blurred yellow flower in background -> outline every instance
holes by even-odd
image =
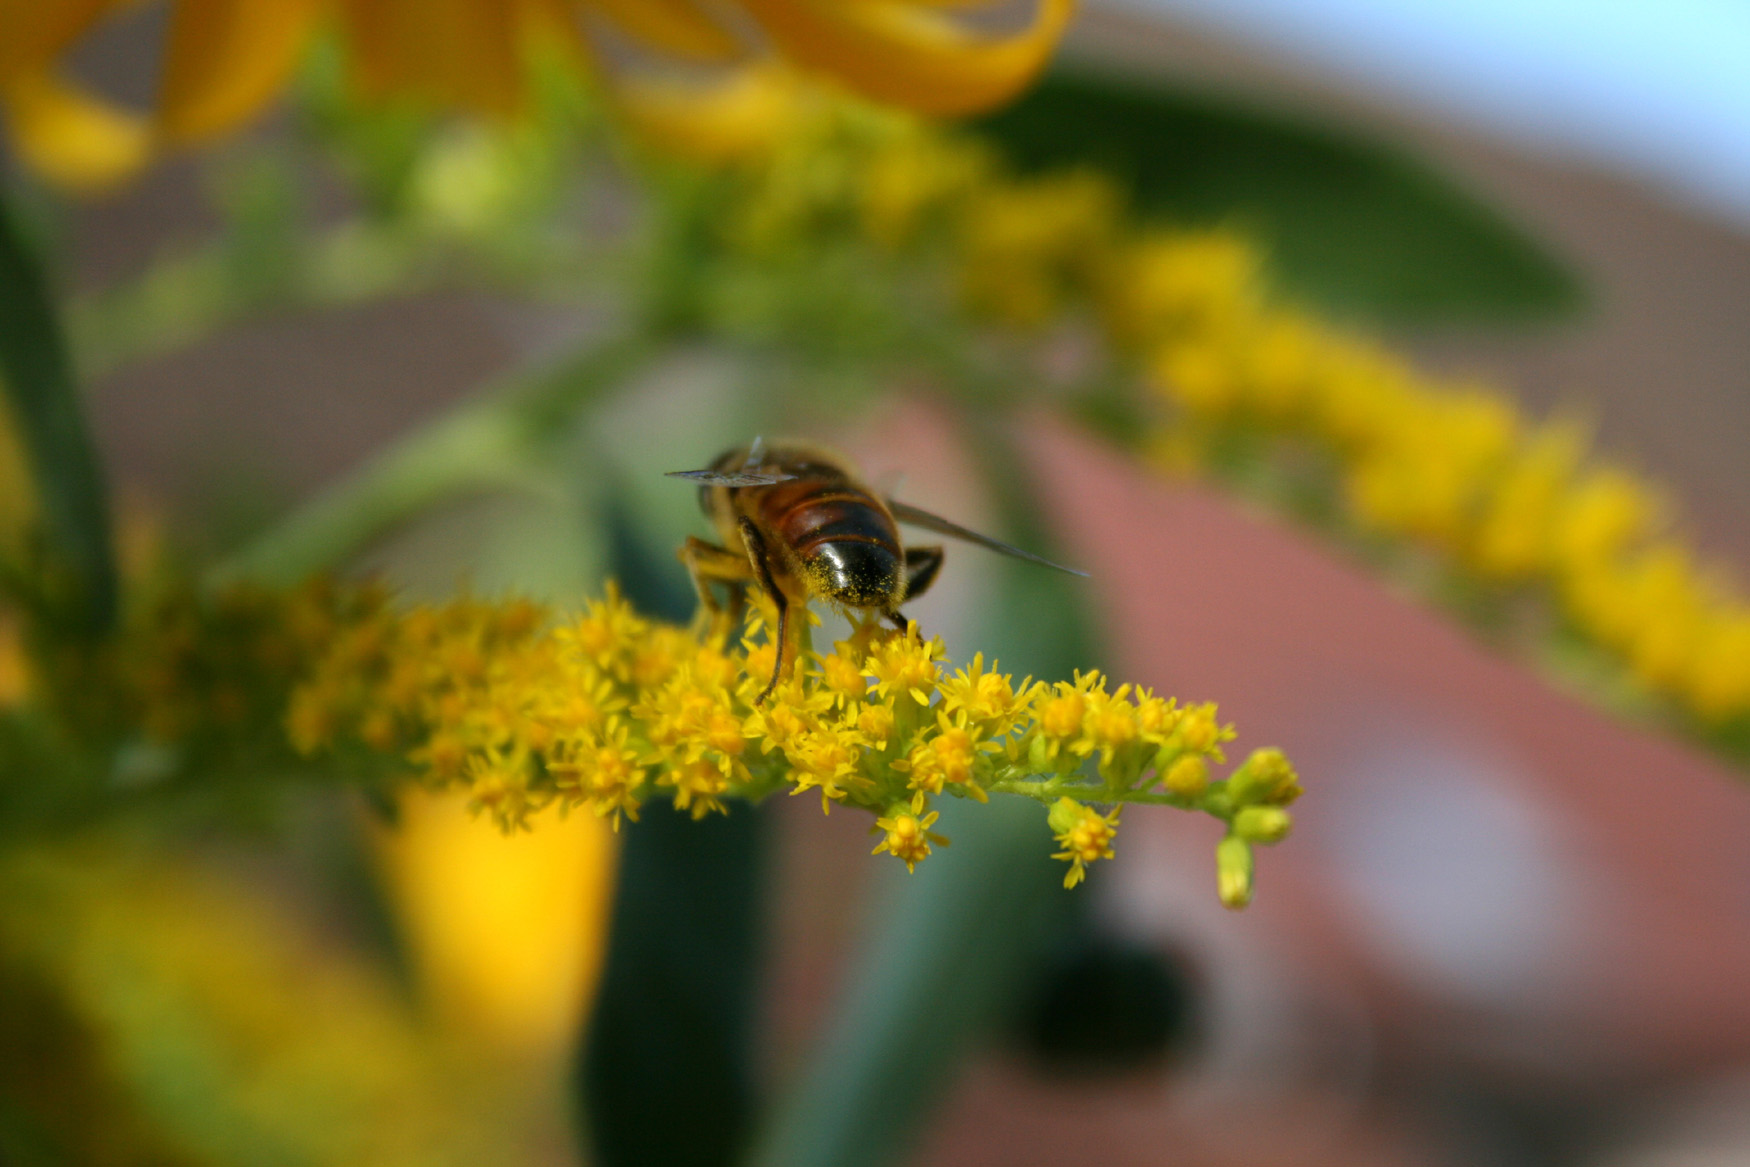
[[[545,50],[603,77],[635,121],[685,145],[687,120],[698,120],[691,144],[698,153],[723,152],[761,126],[781,121],[795,85],[789,71],[831,79],[866,97],[932,114],[959,114],[992,106],[1017,93],[1047,61],[1074,9],[1074,0],[1037,0],[1013,29],[997,32],[950,9],[991,9],[1001,19],[1014,4],[976,0],[947,5],[926,0],[746,0],[718,5],[686,0],[169,0],[157,103],[149,115],[124,109],[69,81],[62,60],[94,27],[133,4],[118,0],[0,0],[0,102],[21,156],[50,179],[75,188],[99,188],[132,174],[162,148],[198,142],[231,131],[255,115],[281,91],[316,33],[338,30],[357,91],[368,100],[403,99],[506,117],[526,103],[531,60]]]
[[[373,830],[381,870],[426,1006],[446,1025],[486,1041],[507,1054],[554,1062],[571,1049],[603,957],[613,864],[613,833],[605,821],[589,814],[544,819],[532,830],[507,834],[482,828],[465,795],[411,788],[400,797],[398,823]]]
[[[271,892],[249,870],[219,861],[154,855],[124,835],[101,835],[60,845],[12,851],[0,864],[0,888],[12,910],[0,917],[0,1048],[25,1054],[0,1060],[0,1093],[28,1100],[50,1162],[201,1164],[279,1162],[316,1165],[529,1163],[528,1106],[470,1045],[416,1016],[382,965],[347,944],[291,899]]]

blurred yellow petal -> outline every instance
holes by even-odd
[[[8,1119],[48,1117],[51,1131],[93,1154],[30,1160],[85,1165],[299,1164],[305,1167],[438,1167],[451,1164],[527,1164],[536,1160],[515,1146],[516,1098],[493,1096],[508,1076],[418,1023],[381,964],[343,946],[308,913],[228,869],[142,853],[137,834],[95,836],[53,848],[11,848],[0,862],[0,892],[10,910],[0,915],[1,993],[15,993],[20,972],[44,995],[31,1003],[45,1014],[23,1014],[10,994],[0,1015],[9,1084],[37,1074],[72,1096],[49,1097],[7,1093]],[[55,1041],[33,1058],[14,1043],[43,1019]]]
[[[737,39],[697,5],[686,0],[583,0],[583,7],[597,11],[628,35],[648,47],[681,57],[709,61],[726,61],[741,54],[744,48]]]
[[[24,640],[24,632],[17,618],[12,613],[0,612],[0,710],[11,710],[22,703],[30,693],[30,670]]]
[[[297,62],[318,13],[318,0],[181,0],[175,7],[169,30],[158,114],[161,131],[168,140],[182,142],[221,134],[241,124],[274,98]]]
[[[782,68],[763,66],[736,70],[713,82],[702,83],[649,75],[616,76],[610,84],[626,122],[644,137],[673,152],[708,161],[727,161],[767,150],[795,124],[804,96],[795,75]]]
[[[1031,25],[1007,36],[984,36],[942,13],[939,7],[902,0],[743,0],[743,6],[756,18],[785,57],[808,68],[830,74],[868,97],[934,114],[960,114],[987,108],[1015,95],[1048,61],[1072,13],[1075,0],[1041,0]]]
[[[467,809],[467,796],[413,790],[402,799],[399,826],[377,832],[378,851],[390,897],[401,922],[421,988],[438,1014],[511,1052],[535,1056],[561,1057],[573,1040],[602,962],[612,876],[613,836],[605,821],[587,813],[563,820],[545,819],[534,830],[505,835],[478,821]]]
[[[120,6],[120,0],[0,0],[0,82],[23,72],[36,71],[57,56],[108,11]]]
[[[515,113],[523,97],[522,36],[536,15],[536,6],[512,0],[486,4],[478,0],[343,0],[342,12],[357,79],[367,95],[377,100],[393,94],[500,116]]]
[[[151,135],[146,119],[102,101],[66,83],[47,71],[30,71],[13,76],[0,91],[17,153],[29,166],[57,184],[74,189],[92,191],[110,186],[140,170],[151,154]]]

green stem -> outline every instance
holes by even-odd
[[[1061,779],[998,779],[988,786],[988,792],[1014,794],[1042,801],[1051,800],[1067,792],[1068,788]]]
[[[286,248],[286,262],[263,269],[246,240],[228,233],[182,255],[157,259],[135,278],[74,302],[68,309],[68,330],[80,375],[88,381],[133,362],[183,349],[227,328],[269,314],[328,310],[440,291],[497,291],[527,297],[531,285],[544,290],[579,269],[597,272],[616,261],[610,254],[581,254],[576,244],[563,241],[534,265],[508,269],[500,257],[449,238],[421,232],[408,226],[357,218],[300,237]]]
[[[0,381],[4,384],[13,422],[31,468],[43,530],[54,569],[69,572],[75,589],[74,613],[78,624],[92,634],[102,634],[113,624],[116,610],[116,586],[105,478],[74,381],[63,333],[41,267],[25,242],[3,197],[0,193]]]
[[[577,413],[652,359],[660,350],[660,336],[635,328],[532,374],[521,374],[500,390],[466,404],[426,425],[382,453],[356,474],[296,512],[213,571],[211,582],[218,584],[245,577],[286,584],[339,563],[361,547],[429,506],[470,493],[525,482],[528,467],[546,453]]]
[[[1165,805],[1183,809],[1207,809],[1177,794],[1134,790],[1114,791],[1101,786],[1058,779],[998,779],[987,786],[988,792],[1011,794],[1045,802],[1064,796],[1077,797],[1084,801],[1120,804]]]
[[[764,875],[771,811],[745,806],[698,820],[658,803],[625,829],[603,973],[580,1058],[578,1081],[592,1162],[607,1167],[684,1164],[690,1167],[733,1167],[741,1161],[755,1113],[761,951],[768,895]]]
[[[239,262],[237,241],[225,236],[187,253],[154,261],[139,276],[74,302],[68,310],[68,326],[81,375],[90,380],[132,362],[185,348],[228,327],[269,312],[338,307],[425,290],[433,281],[431,268],[414,262],[420,251],[387,231],[353,221],[304,239],[294,251],[297,263],[264,287],[260,273]]]

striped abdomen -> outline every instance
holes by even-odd
[[[890,610],[903,598],[904,560],[896,525],[878,498],[845,478],[810,478],[745,492],[742,500],[757,525],[785,550],[814,593],[853,607]]]

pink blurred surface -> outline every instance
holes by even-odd
[[[1128,812],[1100,909],[1115,926],[1189,958],[1207,992],[1204,1046],[1176,1068],[1096,1085],[1042,1081],[1006,1058],[989,1059],[964,1081],[919,1160],[939,1164],[1058,1163],[1068,1156],[1106,1163],[1396,1163],[1429,1161],[1431,1134],[1388,1101],[1411,1082],[1484,1081],[1507,1096],[1564,1103],[1729,1068],[1750,1055],[1750,862],[1739,843],[1750,830],[1750,800],[1736,775],[1661,735],[1613,721],[1306,536],[1203,486],[1163,481],[1062,428],[1041,427],[1031,448],[1077,560],[1091,568],[1118,675],[1188,698],[1214,697],[1239,728],[1238,750],[1272,743],[1288,750],[1307,783],[1293,837],[1260,856],[1257,901],[1243,914],[1215,907],[1210,856],[1218,826],[1173,812]]]

